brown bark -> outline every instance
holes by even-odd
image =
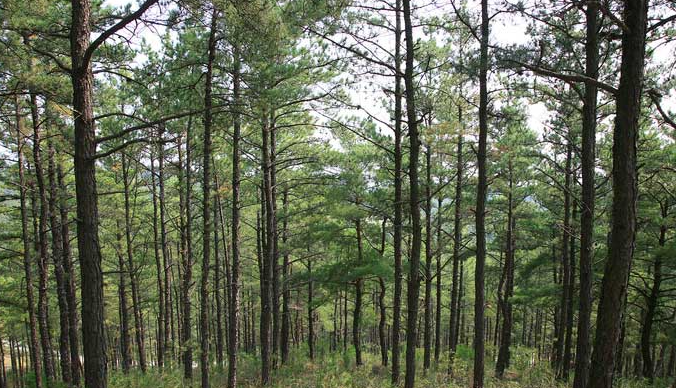
[[[239,313],[240,307],[239,274],[240,268],[239,255],[239,209],[240,187],[240,154],[239,145],[241,128],[239,111],[240,97],[240,60],[238,46],[233,46],[233,60],[234,64],[233,75],[233,103],[234,107],[233,122],[232,155],[232,230],[231,234],[232,254],[231,281],[229,285],[230,298],[229,311],[230,318],[228,350],[228,388],[235,388],[237,384],[237,353],[239,345]]]
[[[122,157],[122,169],[124,189],[125,223],[125,234],[126,248],[127,264],[131,285],[133,310],[135,330],[135,338],[137,347],[139,367],[144,374],[146,371],[146,363],[144,333],[143,320],[140,302],[138,276],[134,262],[132,240],[132,231],[131,208],[130,193],[129,166],[126,155],[123,152]]]
[[[119,274],[118,287],[119,315],[120,321],[120,326],[119,330],[121,365],[123,373],[128,375],[131,365],[131,347],[129,335],[129,322],[127,302],[126,279],[127,274],[125,268],[124,261],[124,257],[122,253],[122,244],[123,238],[121,232],[123,228],[118,219],[117,223],[116,240],[116,252],[118,259],[118,270]]]
[[[452,270],[451,299],[451,307],[449,327],[450,356],[449,357],[449,373],[452,373],[453,359],[458,341],[458,332],[460,309],[459,294],[460,290],[459,283],[460,247],[462,236],[462,222],[461,218],[462,200],[462,176],[463,166],[462,149],[463,145],[462,136],[462,128],[458,134],[456,157],[456,178],[454,208],[454,224],[453,247]],[[458,105],[458,118],[462,127],[462,107]]]
[[[510,352],[512,329],[513,324],[512,305],[510,299],[513,294],[514,279],[515,233],[514,200],[513,197],[513,169],[511,156],[509,156],[508,167],[508,203],[507,226],[505,257],[503,272],[503,280],[500,285],[505,287],[500,291],[501,295],[498,303],[502,319],[498,355],[496,366],[496,376],[502,378],[506,369],[509,367],[511,355]],[[496,333],[498,323],[496,318]]]
[[[270,378],[271,364],[270,356],[271,356],[270,350],[273,292],[272,288],[274,257],[274,233],[275,235],[273,215],[274,211],[271,170],[270,139],[270,133],[271,129],[267,114],[264,109],[263,115],[262,136],[262,158],[261,158],[263,177],[263,191],[262,196],[264,212],[265,228],[265,240],[261,239],[264,244],[262,248],[261,265],[261,296],[260,336],[261,354],[261,379],[262,385],[267,385],[271,382]]]
[[[394,119],[395,123],[394,136],[394,219],[393,227],[394,231],[393,241],[394,257],[394,283],[392,337],[391,341],[392,355],[392,369],[391,380],[393,384],[398,383],[400,372],[400,354],[401,310],[402,278],[402,248],[403,202],[402,187],[403,183],[402,174],[402,105],[401,62],[401,42],[402,38],[401,17],[401,0],[396,0],[395,11],[396,24],[395,31],[395,96]]]
[[[216,51],[216,39],[218,15],[218,10],[214,7],[211,16],[211,21],[208,42],[208,55],[205,79],[205,93],[204,100],[205,108],[203,120],[204,129],[203,140],[203,171],[202,186],[203,190],[202,207],[203,228],[201,281],[200,288],[200,350],[201,388],[209,388],[209,316],[208,312],[209,302],[209,277],[211,248],[210,243],[211,230],[213,225],[210,219],[212,195],[211,188],[211,175],[212,141],[211,134],[213,118],[212,107],[212,93],[213,73]]]
[[[139,17],[158,0],[147,0],[134,12],[124,17],[111,27],[103,32],[90,44],[91,26],[91,0],[71,0],[71,18],[70,39],[72,98],[75,140],[74,157],[77,211],[78,249],[81,277],[83,343],[85,366],[85,387],[90,388],[105,388],[107,384],[106,340],[104,327],[103,274],[101,268],[101,255],[98,237],[98,208],[95,170],[96,140],[96,128],[93,112],[93,77],[91,62],[95,50],[108,38]]]
[[[30,96],[30,108],[33,127],[33,160],[35,176],[37,187],[37,202],[34,206],[39,206],[38,225],[35,244],[38,257],[37,263],[39,271],[38,302],[37,315],[41,342],[44,372],[48,381],[55,379],[55,370],[52,350],[49,320],[48,279],[48,249],[47,224],[50,218],[47,201],[41,146],[41,118],[38,111],[37,95],[31,91]]]
[[[309,356],[310,360],[314,360],[315,353],[314,348],[314,318],[313,299],[314,285],[312,275],[312,259],[308,259],[307,263],[308,277],[308,298],[307,303],[308,325],[308,344]]]
[[[581,159],[582,181],[582,199],[580,217],[580,298],[577,325],[577,339],[575,347],[575,375],[573,379],[573,388],[586,388],[589,377],[589,358],[591,351],[590,335],[591,327],[592,293],[592,261],[594,245],[594,209],[596,184],[594,180],[594,172],[596,156],[596,111],[597,89],[593,83],[586,83],[585,88],[583,113],[582,120],[582,146]],[[587,3],[586,16],[586,27],[587,41],[585,45],[585,76],[594,79],[598,78],[598,4],[592,1]]]
[[[57,175],[60,197],[59,204],[61,233],[62,239],[62,262],[64,266],[64,270],[65,278],[64,283],[66,284],[68,308],[69,313],[68,322],[71,370],[71,381],[74,386],[80,385],[81,367],[79,352],[79,323],[77,307],[77,303],[75,279],[75,271],[71,256],[70,239],[67,198],[68,194],[64,181],[64,175],[61,160],[57,164]]]
[[[35,309],[33,278],[30,250],[30,246],[28,228],[28,213],[26,203],[27,194],[25,174],[24,157],[25,135],[24,120],[21,114],[18,97],[15,101],[16,107],[15,117],[16,121],[17,146],[19,177],[20,204],[22,225],[23,255],[23,261],[25,281],[28,316],[29,346],[32,366],[36,377],[36,387],[41,388],[43,385],[41,365],[39,361],[39,354],[37,327],[37,321]]]
[[[653,282],[648,293],[644,294],[645,304],[646,306],[640,331],[640,342],[643,365],[642,373],[643,377],[653,381],[655,372],[653,355],[651,353],[651,341],[653,337],[653,326],[658,306],[658,300],[661,292],[662,274],[662,258],[660,254],[656,254],[654,258],[652,275],[653,277]],[[660,229],[659,239],[658,243],[660,247],[664,246],[666,242],[668,207],[668,203],[660,203],[662,222]]]
[[[213,213],[214,249],[214,291],[216,323],[216,328],[215,332],[216,338],[216,347],[217,365],[222,371],[224,364],[224,344],[223,321],[223,300],[221,291],[222,287],[222,275],[221,255],[219,252],[219,211],[220,207],[219,188],[216,172],[214,175],[214,194],[216,206],[213,206]]]
[[[484,310],[485,306],[484,271],[486,255],[485,218],[485,205],[488,187],[486,159],[487,153],[488,118],[488,95],[487,84],[489,29],[488,0],[481,0],[481,21],[479,79],[480,84],[479,109],[479,137],[477,153],[478,182],[475,212],[476,254],[475,284],[474,321],[474,349],[473,388],[483,388],[484,382]]]
[[[192,332],[191,308],[192,268],[193,264],[192,241],[191,182],[191,146],[190,141],[192,134],[192,119],[189,118],[187,126],[185,151],[185,161],[183,157],[182,147],[180,143],[178,145],[178,157],[179,169],[178,173],[180,197],[181,229],[182,270],[183,274],[181,289],[182,321],[182,331],[181,345],[183,352],[181,356],[183,364],[183,375],[185,379],[191,380],[193,375]]]
[[[288,190],[285,189],[283,193],[282,202],[284,216],[282,228],[282,242],[284,246],[282,274],[282,319],[280,333],[280,343],[281,363],[284,364],[288,361],[289,349],[290,321],[290,310],[289,306],[290,300],[289,269],[290,263],[289,250],[286,246],[288,238],[288,221],[289,217],[288,208]]]
[[[625,0],[624,5],[624,22],[627,27],[622,34],[622,55],[619,86],[617,95],[615,125],[613,133],[613,195],[611,232],[597,316],[596,335],[593,349],[589,381],[590,388],[606,388],[612,386],[615,352],[620,333],[628,280],[633,253],[636,223],[637,182],[636,175],[636,145],[640,116],[645,54],[648,0]]]
[[[272,268],[272,282],[271,286],[272,300],[272,320],[271,343],[272,367],[276,368],[278,363],[280,324],[280,313],[279,296],[280,298],[279,269],[278,229],[277,218],[277,202],[276,153],[276,135],[277,131],[275,121],[274,110],[270,115],[270,170],[271,196],[272,212],[270,215],[272,219],[274,234],[272,240],[273,245],[271,262]]]
[[[418,170],[420,146],[415,104],[414,67],[414,47],[411,14],[411,7],[410,0],[403,0],[403,11],[405,30],[406,52],[406,63],[404,79],[406,96],[406,108],[410,145],[409,178],[410,182],[409,187],[410,194],[409,201],[412,235],[409,263],[410,271],[408,279],[407,302],[408,311],[407,316],[406,344],[406,363],[405,388],[413,388],[415,383],[415,354],[416,346],[419,288],[420,284],[419,273],[421,241],[421,226],[419,202],[420,201],[418,175]]]
[[[363,278],[358,278],[354,280],[355,294],[355,301],[353,317],[352,343],[355,349],[355,357],[357,366],[363,365],[361,345],[361,319],[363,295]],[[363,251],[362,240],[361,219],[356,219],[355,224],[357,238],[358,258],[357,256],[358,264],[356,265],[363,265]]]
[[[572,138],[573,134],[569,133],[569,137],[566,148],[566,156],[564,192],[564,218],[562,234],[562,265],[561,269],[562,273],[562,289],[559,310],[560,313],[558,335],[556,339],[556,351],[557,357],[556,374],[557,378],[562,379],[567,378],[567,373],[564,373],[564,369],[567,371],[568,367],[563,365],[565,342],[565,338],[568,320],[569,306],[572,302],[569,298],[570,294],[572,275],[570,262],[571,260],[569,240],[570,234],[571,192],[572,188],[571,184],[572,178]]]
[[[386,297],[386,289],[385,280],[380,276],[378,276],[379,290],[378,299],[379,315],[378,334],[381,356],[381,362],[383,366],[387,366],[388,362],[387,331],[386,329],[387,319],[387,311],[385,299]],[[385,250],[387,217],[384,216],[381,227],[381,239],[379,253],[382,259]]]
[[[166,221],[165,181],[164,170],[165,157],[164,153],[164,143],[159,143],[157,152],[158,164],[157,179],[159,192],[158,201],[159,205],[160,233],[162,260],[162,270],[164,281],[163,293],[164,293],[162,300],[164,304],[163,309],[164,315],[162,319],[163,327],[163,343],[160,349],[163,351],[162,359],[166,360],[169,350],[173,348],[173,342],[170,343],[170,338],[171,332],[170,325],[172,322],[171,290],[171,257],[169,253],[169,245],[167,240]],[[161,141],[164,136],[165,124],[159,124],[159,137]]]
[[[160,247],[160,232],[158,224],[159,216],[159,212],[157,188],[157,172],[155,168],[155,150],[151,151],[151,184],[153,212],[153,242],[156,276],[158,299],[157,334],[156,349],[157,364],[159,368],[163,368],[165,351],[164,346],[166,342],[165,339],[166,334],[164,322],[166,314],[165,309],[165,285],[163,281],[163,275],[162,254],[163,248]]]
[[[62,248],[63,249],[62,231],[59,216],[57,212],[57,205],[59,202],[59,195],[56,175],[55,152],[52,140],[48,144],[48,169],[49,191],[49,204],[50,224],[52,240],[52,258],[57,286],[57,296],[59,312],[59,358],[61,373],[61,377],[63,382],[70,384],[71,380],[70,343],[69,334],[69,311],[67,291],[67,277],[64,271]]]
[[[432,237],[433,233],[432,228],[432,195],[431,187],[432,183],[431,172],[431,152],[429,144],[426,150],[426,173],[425,198],[425,269],[424,317],[423,329],[424,343],[424,348],[423,367],[425,371],[429,369],[431,361],[432,309],[431,295],[432,289],[432,272],[431,268],[432,258]]]
[[[438,364],[441,348],[441,338],[442,340],[441,325],[442,297],[442,266],[441,262],[442,256],[442,242],[441,238],[442,230],[442,218],[441,213],[443,198],[440,194],[437,198],[437,217],[436,240],[437,247],[435,257],[436,261],[435,265],[436,273],[435,275],[436,279],[435,328],[435,339],[434,358],[435,364]]]

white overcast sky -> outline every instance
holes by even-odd
[[[495,17],[491,25],[491,42],[500,45],[520,44],[528,42],[529,38],[526,31],[527,21],[518,17],[510,16],[506,18]],[[382,108],[377,95],[368,91],[351,91],[351,97],[355,100],[354,103],[369,108],[369,112],[384,121],[389,121],[387,110]],[[542,102],[527,106],[529,116],[528,121],[529,127],[537,133],[542,133],[545,123],[551,114]],[[413,1],[413,6],[422,6],[417,10],[417,14],[425,16],[432,13],[453,12],[449,0],[445,0],[440,4],[445,4],[440,8],[439,3],[434,0]],[[155,28],[141,27],[135,32],[153,48],[160,48],[160,36],[165,30],[161,27]],[[673,59],[674,52],[676,52],[676,41],[668,45],[663,45],[656,48],[654,55],[656,62],[660,63]],[[676,109],[676,91],[672,91],[670,95],[664,97],[662,104],[667,111]],[[118,7],[122,7],[130,3],[133,10],[137,5],[136,0],[105,0],[103,4]],[[479,7],[479,1],[470,1],[469,4]],[[419,28],[414,34],[414,38],[421,33]],[[393,46],[393,37],[389,39]]]

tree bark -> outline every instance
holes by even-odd
[[[57,205],[59,202],[59,195],[56,174],[55,153],[53,142],[49,140],[48,147],[48,169],[49,191],[49,204],[50,224],[52,240],[52,257],[57,285],[57,296],[59,312],[59,357],[62,381],[67,384],[71,384],[70,338],[69,340],[69,311],[67,291],[67,277],[64,271],[63,256],[63,248],[62,231],[59,217],[57,213]]]
[[[411,19],[411,9],[410,0],[403,0],[403,12],[405,28],[406,54],[406,65],[404,78],[406,97],[406,106],[410,147],[409,178],[410,182],[409,186],[410,194],[409,202],[411,218],[412,239],[411,244],[411,253],[409,261],[410,272],[408,279],[407,302],[408,311],[407,316],[406,345],[406,365],[405,388],[413,388],[415,383],[415,355],[416,347],[419,288],[420,284],[419,273],[421,241],[421,229],[419,201],[420,201],[418,176],[418,167],[420,146],[415,104],[414,67],[414,56],[413,27]]]
[[[19,177],[20,204],[22,225],[23,255],[23,259],[28,317],[29,344],[31,359],[31,364],[35,373],[36,379],[36,388],[42,388],[43,384],[42,375],[42,369],[39,360],[39,352],[37,328],[37,321],[35,309],[33,278],[28,227],[28,213],[26,203],[27,194],[25,174],[24,157],[25,135],[24,120],[20,111],[18,96],[15,101],[15,110],[17,138],[17,146]]]
[[[473,388],[483,388],[484,382],[484,311],[485,305],[484,272],[486,253],[485,218],[485,205],[488,187],[486,162],[488,125],[488,93],[487,86],[489,27],[488,4],[487,0],[481,0],[481,28],[479,80],[480,84],[479,109],[479,137],[477,155],[478,178],[475,214],[476,251],[474,321],[474,328],[475,332],[474,343]]]
[[[622,34],[622,55],[620,81],[617,95],[615,125],[613,136],[613,195],[611,232],[597,316],[596,335],[593,349],[589,382],[590,388],[604,388],[612,386],[615,352],[620,332],[628,280],[633,253],[636,223],[637,180],[636,175],[636,145],[641,107],[641,97],[643,82],[648,4],[647,0],[625,0],[624,5],[624,22],[627,27]]]
[[[38,111],[37,95],[30,91],[30,108],[33,127],[33,160],[37,190],[39,210],[38,219],[38,232],[36,236],[36,248],[38,255],[39,283],[38,307],[37,313],[41,342],[44,372],[48,381],[54,380],[55,376],[54,363],[52,351],[50,327],[49,323],[48,274],[47,268],[48,262],[48,251],[47,224],[50,218],[47,202],[41,148],[41,118]]]
[[[363,294],[363,278],[358,278],[354,280],[355,292],[355,303],[353,315],[353,328],[352,332],[353,338],[352,342],[355,349],[355,357],[357,366],[363,365],[361,345],[361,327],[360,329],[361,321]],[[363,265],[363,251],[362,240],[361,219],[356,219],[355,223],[357,239],[358,257],[358,265]],[[357,198],[357,204],[360,202]]]
[[[171,333],[170,326],[172,322],[172,314],[171,297],[170,293],[171,289],[171,257],[169,253],[169,245],[167,240],[166,221],[165,181],[164,170],[165,157],[164,150],[164,143],[158,144],[158,183],[159,195],[158,199],[159,205],[160,227],[160,233],[162,260],[162,270],[164,278],[164,285],[163,289],[164,295],[163,299],[164,305],[163,309],[164,315],[162,321],[163,325],[164,341],[161,347],[163,351],[162,359],[166,360],[169,349],[173,347],[173,341],[170,345],[170,337]],[[163,141],[165,128],[163,124],[159,124],[159,138]]]
[[[230,319],[228,349],[228,388],[235,388],[237,384],[237,353],[239,345],[239,312],[240,308],[239,281],[240,262],[239,243],[239,209],[240,187],[240,154],[239,145],[241,128],[239,111],[240,99],[240,59],[238,46],[234,45],[233,50],[233,104],[234,108],[233,119],[232,160],[232,230],[231,234],[232,254],[231,281],[229,285],[230,298],[229,311]]]
[[[272,338],[271,344],[272,362],[272,367],[276,369],[278,362],[280,323],[280,312],[279,299],[280,295],[279,274],[279,253],[277,215],[277,202],[276,153],[276,136],[277,130],[273,111],[270,115],[270,171],[271,193],[271,202],[273,211],[270,215],[272,219],[274,235],[273,236],[273,254],[271,259],[272,265],[272,328],[271,334]]]
[[[208,43],[208,55],[205,79],[205,89],[204,102],[205,108],[203,120],[204,127],[203,142],[203,173],[202,186],[203,190],[202,207],[203,228],[201,282],[200,287],[200,350],[201,388],[209,388],[209,315],[208,311],[209,305],[209,279],[211,244],[210,238],[213,225],[210,219],[212,195],[211,190],[211,175],[212,141],[211,134],[213,117],[212,108],[212,94],[213,68],[216,52],[216,34],[218,15],[218,9],[214,7],[211,16],[211,22]]]
[[[566,329],[567,329],[569,306],[572,302],[569,298],[571,286],[571,267],[570,263],[571,259],[569,242],[570,232],[571,192],[572,188],[571,184],[572,178],[572,138],[573,134],[569,132],[566,148],[566,156],[564,192],[564,218],[562,234],[562,289],[559,310],[560,313],[558,335],[556,339],[556,351],[558,363],[556,366],[556,375],[558,379],[563,379],[567,378],[567,372],[564,375],[564,367],[566,371],[568,367],[563,365]]]
[[[424,306],[424,347],[423,368],[426,372],[429,369],[431,361],[432,309],[431,295],[432,289],[432,276],[431,265],[433,257],[432,252],[432,237],[433,233],[432,228],[432,195],[431,187],[432,183],[431,172],[431,150],[428,143],[425,154],[426,156],[426,173],[425,196],[425,266],[425,283]]]
[[[312,259],[308,259],[307,263],[308,277],[308,298],[307,303],[308,325],[308,342],[309,356],[310,360],[314,360],[315,353],[314,350],[314,333],[313,300],[313,288],[314,286],[312,276]]]
[[[454,355],[458,341],[458,329],[460,310],[459,299],[459,290],[460,292],[459,282],[460,247],[462,236],[462,222],[461,218],[462,200],[462,178],[463,164],[462,151],[463,143],[462,139],[463,133],[462,128],[458,134],[456,157],[456,178],[454,208],[454,224],[453,247],[452,270],[451,301],[451,307],[449,329],[450,352],[449,359],[449,375],[453,372],[452,368]],[[462,127],[462,108],[459,104],[458,109],[458,118]]]
[[[130,193],[129,166],[126,155],[122,152],[122,169],[124,189],[125,215],[125,233],[126,245],[127,265],[130,277],[132,296],[135,331],[135,338],[137,346],[138,358],[139,366],[142,372],[146,373],[146,363],[144,335],[143,318],[140,303],[138,276],[134,262],[132,240],[132,231],[131,208]]]
[[[219,252],[219,213],[220,203],[218,179],[214,171],[214,186],[216,206],[213,206],[213,211],[214,249],[214,293],[216,312],[216,345],[217,365],[221,371],[224,365],[224,351],[223,316],[223,300],[221,291],[222,287],[222,269],[221,260]],[[225,255],[225,251],[222,253]]]
[[[654,379],[654,361],[651,352],[651,343],[653,331],[653,325],[657,309],[662,279],[662,258],[660,254],[654,256],[653,269],[653,283],[648,294],[644,296],[646,308],[640,332],[641,336],[640,338],[641,352],[643,360],[643,364],[642,375],[652,383]],[[666,244],[667,221],[667,214],[668,204],[660,203],[662,221],[658,243],[661,248]]]
[[[164,365],[164,356],[165,352],[164,347],[165,342],[164,320],[166,315],[165,308],[165,285],[163,281],[163,269],[161,253],[164,249],[160,247],[160,231],[158,226],[159,214],[157,187],[157,172],[155,169],[155,150],[151,151],[151,184],[153,212],[153,243],[156,272],[156,276],[158,299],[157,334],[156,343],[156,348],[157,366],[162,369]]]
[[[65,281],[67,289],[67,297],[69,316],[68,322],[71,370],[71,383],[75,386],[80,386],[81,366],[79,352],[80,347],[78,334],[79,330],[79,322],[77,308],[77,302],[75,280],[75,271],[71,256],[70,239],[67,198],[68,194],[64,181],[64,174],[61,160],[57,164],[57,175],[60,197],[60,219],[62,242],[62,262],[64,266],[64,272],[66,277]]]
[[[581,159],[582,181],[582,199],[580,217],[580,298],[577,325],[577,341],[575,347],[575,375],[573,381],[573,388],[586,388],[589,377],[589,358],[591,351],[591,345],[590,340],[592,300],[592,261],[594,245],[594,209],[596,184],[594,180],[594,172],[596,156],[596,111],[597,89],[593,82],[585,83],[584,102],[582,120],[582,146]],[[585,75],[592,79],[598,78],[598,4],[592,1],[587,3],[586,16],[586,30],[587,40],[585,46]]]
[[[504,287],[501,298],[499,298],[499,308],[501,312],[502,321],[498,354],[496,365],[496,376],[500,378],[504,376],[505,369],[509,367],[510,363],[510,350],[513,321],[512,312],[512,304],[510,300],[513,293],[514,273],[515,261],[514,263],[515,245],[515,225],[513,191],[513,171],[512,158],[510,154],[508,164],[508,199],[507,232],[506,240],[505,261],[503,271],[503,282],[501,282]],[[498,322],[496,318],[496,332]]]
[[[576,269],[575,262],[575,244],[576,232],[574,228],[578,208],[575,206],[572,207],[572,216],[570,230],[568,234],[570,242],[569,241],[570,251],[569,255],[570,271],[570,284],[568,288],[568,303],[566,307],[567,311],[566,332],[564,342],[564,348],[562,368],[562,376],[565,381],[568,381],[570,372],[572,357],[572,344],[574,320],[573,303],[575,296],[575,273]]]
[[[267,114],[264,109],[263,115],[262,136],[263,140],[262,145],[262,156],[261,160],[263,175],[263,192],[262,199],[264,203],[265,216],[265,244],[261,261],[261,309],[260,324],[261,366],[261,375],[262,385],[267,385],[271,382],[270,377],[271,364],[270,355],[270,348],[272,312],[272,304],[273,292],[272,288],[274,257],[274,234],[275,234],[273,217],[274,207],[272,202],[273,198],[272,188],[270,142],[270,127]]]
[[[436,259],[436,293],[435,328],[435,339],[434,358],[435,364],[438,364],[440,352],[441,352],[441,339],[442,335],[441,330],[442,291],[442,266],[441,262],[442,256],[442,242],[441,238],[442,230],[442,218],[441,213],[443,198],[440,194],[437,198],[437,220],[436,237],[437,245],[435,257]]]
[[[392,351],[392,369],[391,380],[393,384],[398,383],[400,372],[400,354],[401,310],[402,278],[402,231],[403,227],[402,162],[402,111],[401,58],[401,42],[402,38],[401,17],[401,0],[396,0],[395,11],[396,26],[395,31],[395,96],[394,119],[395,123],[394,138],[394,219],[393,227],[394,275],[393,315],[391,347]]]
[[[182,226],[181,230],[182,268],[183,276],[181,290],[182,320],[182,333],[181,346],[183,350],[181,358],[183,362],[183,375],[186,380],[191,380],[193,376],[193,363],[192,342],[191,295],[193,266],[192,237],[191,186],[191,145],[190,140],[192,136],[192,120],[190,117],[187,125],[185,151],[185,162],[183,158],[182,146],[179,142],[178,147],[178,162],[179,164],[178,173]]]
[[[284,364],[288,362],[289,348],[290,323],[290,310],[289,305],[291,296],[290,292],[289,277],[289,268],[290,264],[289,251],[286,245],[288,237],[288,220],[289,216],[288,209],[288,191],[286,188],[283,193],[282,203],[284,215],[282,230],[282,242],[284,246],[282,274],[282,317],[280,339],[280,343],[281,363]]]
[[[119,273],[118,288],[119,313],[120,323],[119,333],[120,339],[121,366],[124,374],[128,374],[131,367],[131,347],[129,335],[129,323],[127,302],[126,279],[126,272],[124,262],[124,257],[122,253],[122,243],[123,239],[121,231],[123,228],[119,220],[117,220],[116,243],[117,243],[116,252],[118,259],[118,269]]]

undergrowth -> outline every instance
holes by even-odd
[[[274,370],[270,387],[277,388],[378,388],[390,386],[390,369],[381,365],[378,353],[363,353],[364,364],[360,366],[355,366],[354,351],[320,353],[314,360],[309,360],[303,349],[297,349],[292,353],[288,364]],[[494,378],[493,365],[487,356],[485,384],[486,388],[563,388],[572,386],[572,375],[569,382],[557,381],[546,360],[535,363],[532,349],[515,348],[512,353],[511,365],[502,379]],[[417,354],[419,367],[416,374],[416,387],[425,388],[463,388],[471,386],[472,353],[470,348],[460,347],[455,357],[451,374],[449,374],[449,363],[447,355],[443,355],[437,364],[433,360],[430,370],[422,371],[422,350]],[[135,371],[126,375],[118,371],[110,371],[109,388],[181,388],[191,386],[182,376],[181,367],[177,366],[160,371],[155,369],[145,374]],[[238,387],[251,388],[260,386],[259,361],[255,355],[243,354],[239,356],[238,371]],[[618,388],[666,388],[670,386],[670,380],[656,380],[651,386],[646,380],[619,378],[614,385]],[[214,364],[211,371],[210,380],[212,387],[226,387],[227,370],[221,370]],[[192,387],[199,387],[199,368],[196,364]],[[403,386],[403,357],[400,387]],[[488,356],[493,351],[488,348]]]

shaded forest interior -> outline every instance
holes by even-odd
[[[55,387],[472,387],[676,387],[676,113],[676,3],[672,0],[469,0],[134,0],[3,0],[0,4],[0,310],[0,388]]]

